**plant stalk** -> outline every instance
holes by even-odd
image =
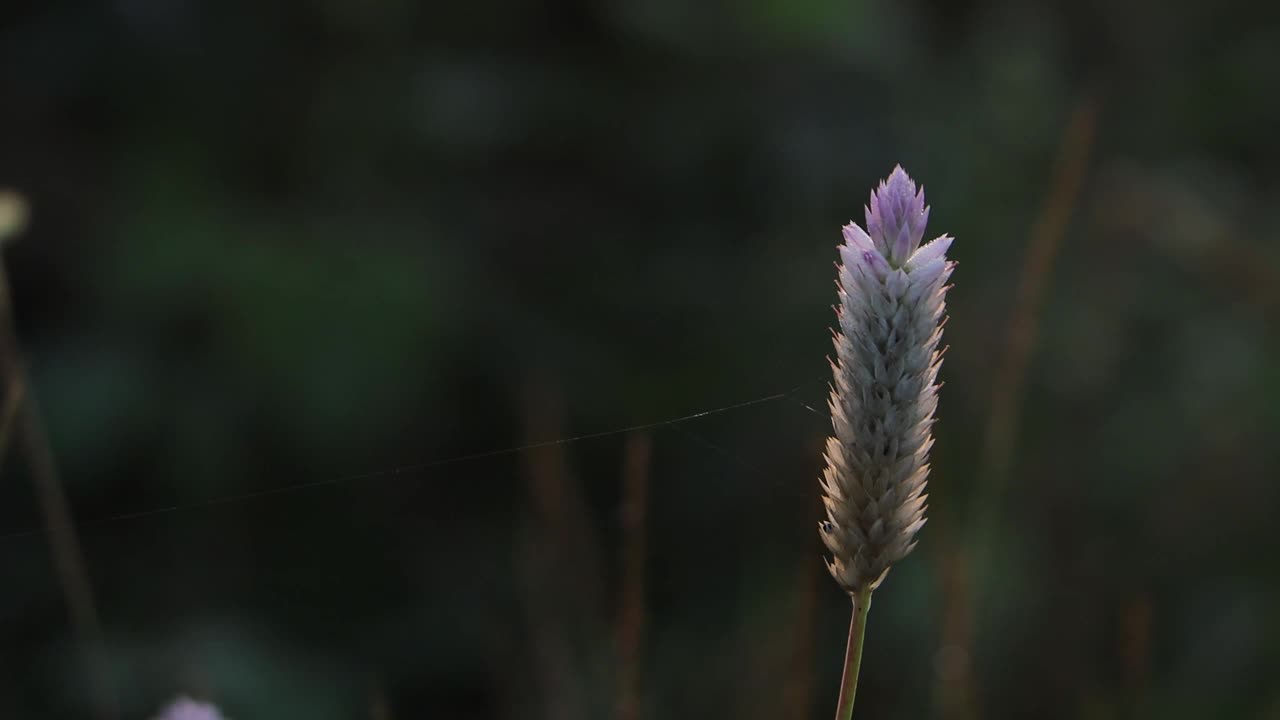
[[[840,692],[835,720],[851,720],[862,656],[867,616],[871,601],[872,589],[865,589],[852,596],[852,613]]]

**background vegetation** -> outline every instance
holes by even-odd
[[[11,443],[0,476],[0,718],[144,718],[180,690],[218,701],[232,718],[822,718],[832,712],[848,602],[822,570],[815,522],[838,226],[859,215],[868,190],[899,161],[928,189],[934,232],[958,237],[929,524],[918,548],[877,594],[858,702],[863,718],[1280,718],[1280,569],[1275,517],[1280,505],[1280,257],[1279,12],[1260,3],[747,0],[732,3],[337,0],[272,3],[16,0],[0,11],[0,185],[21,189],[31,206],[31,226],[5,250],[17,333],[77,526],[98,623],[73,622],[43,523],[32,463]],[[759,400],[674,424],[663,421]]]

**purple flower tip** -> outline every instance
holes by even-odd
[[[866,209],[867,230],[877,250],[895,267],[902,266],[921,243],[927,222],[929,209],[925,204],[923,190],[919,189],[900,165],[896,165],[888,178],[872,193]]]

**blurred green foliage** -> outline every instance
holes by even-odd
[[[899,161],[928,188],[934,230],[958,237],[929,525],[918,550],[877,594],[858,704],[865,717],[1264,718],[1280,713],[1280,573],[1276,568],[1280,412],[1278,208],[1280,13],[1257,3],[750,2],[298,2],[266,4],[10,2],[0,16],[0,187],[20,188],[31,205],[28,230],[5,251],[20,338],[79,523],[123,716],[143,719],[180,691],[216,699],[232,718],[460,717],[610,717],[620,677],[637,673],[642,717],[824,718],[834,701],[846,619],[845,600],[823,574],[814,522],[838,226],[860,214],[867,191]],[[84,673],[43,537],[26,464],[11,451],[0,473],[0,718],[90,717]],[[1090,97],[1101,112],[1083,187],[1047,277],[1005,493],[982,499],[996,520],[989,563],[963,566],[985,432],[1018,285],[1029,237],[1042,215],[1067,118]],[[621,433],[518,452],[469,456],[675,418],[787,391],[787,397],[652,429],[642,642],[638,659],[615,653],[615,615],[625,579]],[[958,577],[979,584],[965,648],[950,646]],[[971,668],[970,702],[952,705],[946,683]]]

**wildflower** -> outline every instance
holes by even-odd
[[[921,246],[929,213],[922,193],[899,165],[871,196],[866,209],[866,231],[851,222],[843,228],[844,245],[840,246],[838,330],[833,337],[837,357],[832,363],[834,380],[829,400],[833,431],[825,450],[826,466],[821,483],[827,516],[819,531],[832,556],[827,569],[852,600],[852,616],[836,720],[851,719],[870,598],[894,563],[904,558],[914,548],[916,535],[925,522],[925,490],[942,352],[940,346],[948,278],[955,265],[944,256],[953,239],[945,235]]]
[[[939,350],[946,284],[954,265],[944,257],[953,239],[944,235],[920,247],[929,213],[923,194],[900,166],[872,194],[866,210],[866,232],[852,222],[843,228],[842,265],[839,270],[839,330],[835,335],[836,360],[832,363],[834,382],[829,401],[834,433],[825,446],[827,465],[822,482],[827,516],[820,533],[833,556],[828,568],[838,583],[850,594],[877,587],[890,567],[912,550],[916,533],[925,522],[927,463],[937,399],[937,377],[942,354]]]

